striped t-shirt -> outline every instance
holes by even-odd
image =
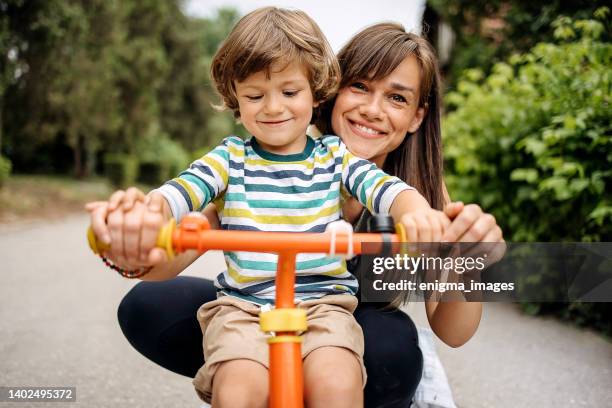
[[[232,135],[206,155],[192,163],[189,169],[159,188],[169,204],[174,217],[179,220],[190,211],[200,211],[213,200],[216,204],[222,229],[235,230],[290,232],[323,232],[328,224],[341,218],[341,198],[348,193],[356,198],[372,213],[388,213],[393,200],[402,191],[411,188],[399,179],[388,175],[372,163],[351,154],[337,136],[324,136],[315,140],[309,137],[303,153],[288,155],[278,155],[263,150],[254,137],[246,141]],[[268,253],[224,252],[228,270],[217,276],[215,284],[221,293],[260,304],[273,302],[275,294],[274,280],[277,266],[277,255]],[[322,254],[298,254],[296,261],[296,300],[322,297],[329,294],[356,293],[358,286],[356,278],[348,272],[344,260]]]

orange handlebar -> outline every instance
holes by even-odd
[[[354,254],[364,254],[363,244],[380,244],[368,246],[367,251],[371,253],[380,253],[384,242],[391,244],[396,251],[398,243],[402,242],[402,228],[398,234],[362,233],[353,233],[350,240],[348,234],[340,232],[336,234],[334,249],[331,245],[331,233],[260,232],[225,230],[211,230],[207,219],[199,214],[188,214],[177,227],[174,219],[164,226],[160,232],[156,245],[166,250],[170,259],[176,253],[191,249],[203,252],[210,250],[239,251],[280,253],[325,253],[346,254],[350,252]],[[110,247],[99,242],[90,227],[88,234],[88,241],[91,249],[96,253],[109,249]],[[352,252],[348,246],[351,240],[353,245]]]

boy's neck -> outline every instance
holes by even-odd
[[[299,144],[286,145],[282,146],[273,146],[266,144],[264,144],[255,137],[252,138],[252,146],[256,153],[266,159],[274,161],[290,161],[303,160],[310,156],[311,153],[314,146],[314,140],[307,135],[304,135]]]

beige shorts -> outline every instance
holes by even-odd
[[[220,363],[238,359],[246,359],[256,361],[267,368],[269,364],[267,335],[259,330],[259,320],[260,306],[229,296],[224,296],[216,300],[205,304],[198,310],[197,317],[204,335],[203,345],[205,362],[194,378],[193,383],[199,396],[206,402],[210,402],[212,395],[212,380]],[[303,335],[302,350],[302,359],[315,349],[326,346],[343,347],[353,352],[361,365],[364,387],[366,382],[366,371],[363,363],[364,343],[362,330],[352,314],[357,305],[357,298],[349,295],[330,295],[319,299],[309,300],[298,303],[297,308],[306,309],[308,329]]]

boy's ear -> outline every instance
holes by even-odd
[[[319,101],[315,101],[313,104],[313,108],[315,108],[319,107],[319,106],[321,102]]]

